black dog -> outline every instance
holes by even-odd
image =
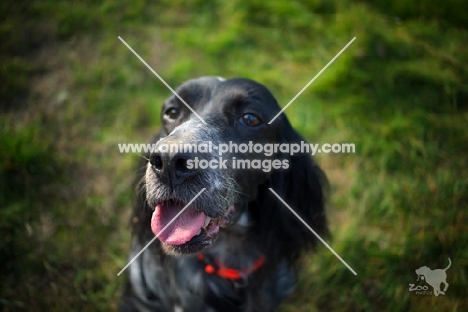
[[[134,257],[159,232],[158,239],[143,252],[128,269],[128,281],[119,309],[124,311],[273,311],[287,295],[291,294],[295,284],[296,262],[302,251],[316,246],[316,238],[268,188],[272,189],[287,203],[319,234],[327,235],[323,190],[326,180],[321,170],[312,160],[308,153],[288,154],[277,150],[271,153],[256,153],[250,150],[246,153],[233,149],[221,154],[214,148],[209,152],[181,149],[168,150],[167,147],[189,143],[212,142],[213,146],[223,144],[250,144],[301,143],[304,139],[292,128],[284,113],[269,125],[268,123],[280,110],[276,100],[264,86],[248,79],[224,79],[216,77],[202,77],[185,83],[175,91],[191,108],[187,107],[174,95],[163,104],[162,115],[163,127],[154,140],[155,148],[143,165],[146,169],[146,175],[138,177],[138,194],[133,212],[132,221],[134,236],[130,258]],[[172,224],[168,224],[204,187],[205,189]],[[194,165],[203,160],[219,167],[203,169]],[[239,160],[250,162],[240,169]],[[206,122],[199,119],[194,112]]]

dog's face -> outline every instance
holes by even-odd
[[[250,200],[256,196],[257,187],[271,176],[272,170],[234,168],[233,162],[241,159],[251,161],[255,159],[259,162],[270,161],[282,157],[277,154],[267,156],[263,153],[254,153],[251,149],[245,153],[231,149],[222,153],[215,148],[201,151],[201,144],[197,151],[181,148],[185,144],[196,144],[212,142],[212,146],[247,143],[262,144],[280,141],[281,130],[287,121],[282,115],[270,125],[268,123],[280,110],[276,100],[264,86],[246,79],[236,79],[226,80],[215,77],[204,77],[188,81],[175,90],[191,108],[191,110],[175,96],[170,97],[162,107],[162,127],[161,137],[149,159],[145,178],[146,186],[147,202],[154,210],[151,225],[153,233],[158,236],[164,250],[171,254],[195,253],[210,245],[216,237],[219,231],[233,224]],[[206,189],[176,218],[174,217],[204,188]],[[206,123],[202,122],[193,112],[194,110]],[[169,225],[170,221],[175,218],[174,222]]]

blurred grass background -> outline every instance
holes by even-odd
[[[0,306],[2,311],[64,311],[108,311],[116,308],[123,280],[115,275],[126,263],[130,237],[128,221],[135,164],[139,156],[119,154],[116,143],[146,142],[159,125],[159,107],[171,93],[116,37],[121,36],[173,87],[191,78],[203,75],[250,78],[267,85],[283,106],[355,35],[356,41],[285,111],[294,126],[309,140],[318,143],[353,142],[357,153],[345,155],[321,155],[317,158],[331,180],[332,192],[328,210],[333,238],[330,245],[359,273],[355,277],[325,247],[305,259],[297,293],[282,306],[283,311],[467,311],[468,261],[468,4],[464,1],[341,1],[335,0],[281,1],[237,0],[229,1],[79,1],[63,2],[44,0],[0,3],[0,63]],[[423,296],[408,292],[408,284],[416,282],[415,270],[425,264],[433,269],[446,267],[449,256],[453,263],[447,273],[450,286],[445,296]]]

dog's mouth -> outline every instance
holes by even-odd
[[[220,227],[226,227],[230,225],[236,215],[234,205],[232,205],[226,210],[225,214],[218,218],[211,218],[192,204],[188,207],[178,216],[177,216],[187,204],[176,199],[170,199],[159,202],[156,206],[152,216],[151,225],[152,232],[157,235],[159,240],[163,243],[174,247],[182,252],[195,252],[204,248],[205,246],[210,245],[213,240],[218,234]]]

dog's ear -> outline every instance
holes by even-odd
[[[325,194],[327,187],[327,180],[322,170],[313,161],[309,153],[300,153],[292,156],[283,154],[283,158],[289,162],[289,168],[275,170],[266,184],[261,187],[259,201],[262,202],[260,221],[263,225],[261,229],[271,229],[262,237],[268,241],[282,252],[287,251],[288,255],[293,259],[297,258],[303,249],[315,246],[318,240],[314,234],[267,188],[271,188],[321,237],[328,235],[327,223],[324,209],[325,201]],[[286,119],[281,136],[282,143],[296,143],[300,144],[303,139],[289,124]]]

